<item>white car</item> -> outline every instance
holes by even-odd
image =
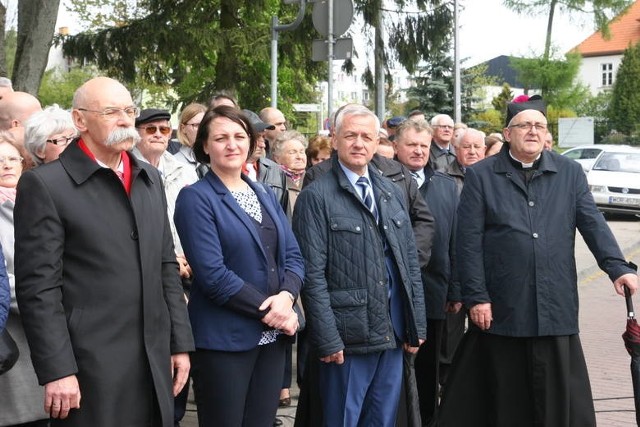
[[[605,151],[616,150],[621,147],[626,148],[632,148],[627,145],[597,144],[592,144],[590,145],[585,145],[577,146],[563,152],[562,155],[572,159],[576,161],[582,165],[584,171],[588,172],[594,164],[598,157],[600,155]]]
[[[587,174],[588,184],[598,208],[604,213],[616,213],[640,215],[640,148],[618,146],[617,149],[602,152]]]

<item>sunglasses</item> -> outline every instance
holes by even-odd
[[[147,135],[152,135],[156,133],[159,130],[162,135],[168,135],[172,132],[172,128],[168,126],[160,126],[150,125],[152,126],[140,127],[137,129],[144,129]]]

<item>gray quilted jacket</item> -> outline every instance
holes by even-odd
[[[389,312],[388,287],[382,240],[373,216],[364,205],[334,158],[331,172],[325,174],[303,189],[297,200],[293,218],[293,227],[304,258],[306,271],[302,294],[310,339],[321,357],[344,350],[346,354],[360,354],[386,350],[397,347]],[[380,227],[384,229],[387,240],[398,265],[403,285],[406,331],[406,337],[413,346],[426,337],[426,324],[425,303],[413,232],[402,193],[394,183],[369,169],[379,214]]]

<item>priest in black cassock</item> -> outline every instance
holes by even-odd
[[[605,220],[596,207],[580,164],[550,151],[543,150],[547,128],[546,109],[542,98],[535,96],[525,101],[509,103],[504,137],[507,142],[500,153],[468,168],[458,210],[457,253],[462,299],[469,310],[470,326],[456,354],[440,408],[440,426],[564,426],[587,427],[596,425],[593,403],[586,365],[578,333],[578,295],[574,245],[576,229],[580,231],[601,269],[609,275],[618,294],[623,295],[623,285],[634,292],[638,285],[637,275],[627,264]]]

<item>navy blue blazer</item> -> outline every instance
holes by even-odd
[[[253,221],[238,204],[230,192],[213,172],[209,172],[198,182],[181,190],[177,199],[174,220],[187,259],[193,271],[193,280],[189,304],[189,311],[196,348],[226,351],[245,351],[255,347],[265,326],[258,316],[247,314],[253,309],[257,314],[257,307],[270,295],[267,280],[267,257]],[[263,208],[271,217],[276,226],[278,239],[277,260],[280,290],[287,290],[297,297],[304,277],[303,258],[288,221],[272,190],[243,176],[244,181],[254,190]],[[293,281],[284,279],[292,274],[297,278]],[[238,299],[242,299],[245,310],[238,304]]]

